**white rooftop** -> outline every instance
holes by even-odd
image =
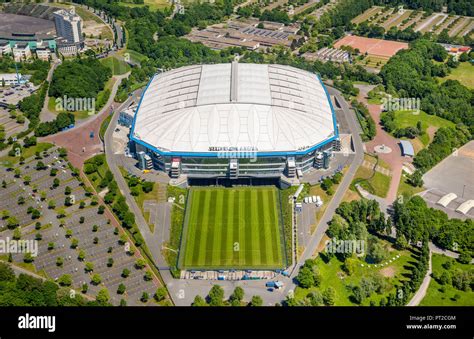
[[[335,135],[333,117],[327,95],[321,83],[315,74],[284,65],[230,64],[223,64],[186,66],[157,75],[153,78],[143,96],[136,116],[133,137],[166,152],[183,152],[198,153],[215,152],[222,148],[252,149],[261,152],[291,152],[305,150]]]

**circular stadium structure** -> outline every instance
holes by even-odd
[[[186,66],[156,75],[150,82],[144,92],[136,110],[130,134],[132,150],[137,156],[141,168],[156,168],[168,172],[172,178],[185,174],[190,178],[210,178],[221,177],[236,178],[247,177],[262,178],[299,175],[315,167],[327,167],[333,147],[338,147],[338,133],[335,115],[328,93],[317,75],[285,65],[234,63]]]

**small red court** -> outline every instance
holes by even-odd
[[[394,55],[400,50],[404,49],[408,49],[409,45],[406,43],[379,39],[362,37],[353,35],[348,35],[337,41],[334,45],[335,48],[339,48],[343,46],[349,46],[355,49],[357,49],[363,54],[367,53],[369,55],[388,59]]]

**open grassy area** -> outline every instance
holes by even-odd
[[[440,117],[434,115],[430,115],[422,111],[417,112],[408,110],[406,111],[395,111],[395,120],[396,128],[416,127],[418,121],[421,121],[422,131],[423,129],[423,134],[417,137],[426,147],[430,142],[430,137],[427,131],[429,127],[439,128],[444,127],[453,127],[456,125],[452,122],[447,120]]]
[[[90,116],[89,111],[73,111],[69,113],[71,113],[74,115],[75,119],[82,120],[87,118]],[[52,97],[49,97],[48,106],[49,111],[50,111],[55,114],[57,114],[60,112],[56,110],[56,98]]]
[[[113,116],[114,115],[109,114],[103,121],[101,124],[99,131],[99,135],[102,140],[104,140],[105,133]]]
[[[353,180],[351,184],[351,190],[356,191],[355,185],[358,184],[364,189],[370,193],[376,195],[380,197],[386,197],[389,189],[391,178],[390,176],[381,173],[370,168],[364,166],[360,166],[357,171]],[[366,154],[364,159],[371,163],[375,164],[375,158],[371,156]],[[384,168],[388,168],[387,164],[381,161],[377,164]]]
[[[388,61],[388,59],[386,58],[378,57],[369,55],[362,60],[358,62],[360,65],[369,67],[381,69]]]
[[[439,282],[432,278],[425,297],[424,297],[419,306],[474,306],[474,291],[464,291],[457,289],[450,284],[441,285]],[[447,271],[442,265],[448,261],[452,261],[454,269],[461,269],[464,271],[473,270],[473,266],[468,264],[461,264],[445,256],[437,254],[432,254],[432,268],[433,274],[441,275],[442,273]],[[454,298],[456,294],[459,298]],[[452,272],[453,268],[449,270]]]
[[[400,179],[400,183],[398,187],[398,191],[397,196],[403,195],[404,196],[412,196],[424,190],[424,188],[420,187],[414,187],[408,183],[406,181],[406,174],[403,173]]]
[[[282,231],[279,196],[276,187],[247,187],[245,188],[191,188],[185,219],[185,227],[179,262],[180,267],[201,269],[208,268],[252,268],[269,269],[283,268],[286,264]]]
[[[343,263],[334,256],[328,261],[322,260],[326,257],[322,254],[316,259],[318,269],[322,278],[320,286],[306,289],[298,286],[295,290],[295,298],[299,300],[305,298],[310,292],[319,290],[321,292],[332,286],[335,291],[335,306],[352,306],[356,305],[351,298],[352,293],[348,287],[352,285],[359,285],[362,278],[374,275],[380,275],[386,279],[387,283],[386,287],[380,294],[374,293],[361,304],[367,306],[369,306],[371,301],[378,305],[381,299],[395,292],[397,286],[401,285],[403,281],[407,281],[410,273],[410,269],[416,262],[411,252],[407,250],[399,251],[391,249],[390,257],[400,256],[387,266],[383,267],[372,265],[368,265],[363,259],[358,259],[353,273],[349,276],[343,269]]]
[[[126,1],[121,1],[120,4],[121,5],[129,7],[140,7],[149,6],[150,10],[156,10],[165,8],[170,6],[170,2],[169,2],[165,0],[144,0],[144,4],[136,4]]]
[[[124,61],[112,56],[101,59],[100,61],[102,64],[112,70],[112,74],[115,75],[121,75],[126,73],[130,71],[130,66]]]
[[[443,78],[439,78],[440,81],[443,82],[449,79],[453,80],[457,80],[465,86],[474,89],[474,65],[469,62],[461,62],[457,68],[453,69],[449,75]]]
[[[148,57],[140,53],[133,50],[127,49],[119,52],[119,54],[123,56],[125,58],[127,55],[128,53],[128,56],[132,62],[137,62],[139,63],[147,59],[148,59]]]
[[[26,159],[33,156],[38,152],[42,152],[47,150],[54,146],[50,143],[37,143],[37,145],[26,148],[22,147],[20,157],[6,155],[2,157],[0,157],[0,164],[4,165],[5,166],[10,166],[15,164],[19,162],[21,156],[22,157]]]

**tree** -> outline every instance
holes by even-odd
[[[94,264],[91,262],[86,262],[85,265],[85,272],[87,272],[88,273],[93,271],[94,269]]]
[[[80,261],[84,261],[86,254],[84,250],[80,250],[78,256],[78,260]]]
[[[56,203],[54,199],[53,201],[52,199],[48,201],[48,209],[54,209],[56,207]]]
[[[100,289],[96,297],[96,301],[101,304],[105,304],[109,301],[110,297],[108,290],[105,288],[101,288],[103,289]]]
[[[334,305],[335,301],[335,291],[332,287],[328,287],[323,293],[323,301],[325,305],[330,306]]]
[[[64,266],[63,265],[63,261],[64,262],[62,257],[58,257],[56,261],[56,265],[60,267]]]
[[[223,306],[224,292],[223,288],[221,286],[217,285],[213,285],[213,286],[210,291],[208,296],[209,300],[209,305],[212,306]]]
[[[19,240],[21,237],[22,236],[20,228],[15,228],[13,232],[13,239],[15,240]]]
[[[296,278],[300,287],[305,288],[309,288],[313,286],[314,286],[314,279],[313,274],[310,268],[305,266],[300,269],[300,270]]]
[[[149,300],[149,294],[147,292],[143,292],[142,296],[141,296],[140,300],[145,303]]]
[[[353,295],[352,296],[353,299],[356,304],[361,304],[365,299],[365,297],[364,292],[363,292],[361,287],[359,286],[354,286],[352,290]]]
[[[244,297],[244,291],[242,287],[238,286],[234,289],[234,290],[232,294],[229,299],[232,304],[240,305]]]
[[[77,247],[79,243],[78,239],[74,238],[72,238],[71,241],[71,248],[73,249],[77,248]]]
[[[471,262],[472,258],[472,256],[466,251],[462,251],[459,255],[458,260],[460,263],[465,264],[469,264]]]
[[[120,283],[117,290],[117,294],[121,294],[125,293],[126,287],[123,283]]]
[[[165,299],[167,294],[167,291],[165,287],[159,287],[156,291],[154,295],[154,297],[157,302],[159,302]]]
[[[405,236],[401,233],[397,235],[395,244],[396,248],[402,250],[408,247],[408,243]]]
[[[5,282],[10,281],[10,282],[15,280],[15,274],[13,270],[10,266],[9,264],[4,263],[0,262],[0,280],[1,282]]]
[[[100,275],[98,274],[94,274],[91,279],[92,284],[97,285],[99,285],[101,283],[102,279]]]
[[[138,269],[143,269],[146,265],[146,261],[142,258],[138,258],[140,259],[137,259],[135,263],[135,267]]]
[[[208,306],[207,305],[205,301],[200,295],[196,295],[192,304],[192,306],[200,307],[204,306]]]
[[[28,253],[25,253],[24,258],[25,259],[23,259],[25,263],[30,263],[34,261],[34,258],[30,252],[26,252]]]
[[[7,218],[7,228],[12,229],[13,229],[19,226],[19,222],[17,218],[14,216],[12,216]]]
[[[122,273],[122,277],[127,278],[130,274],[130,270],[126,268],[124,269],[123,269]]]
[[[263,305],[263,301],[261,297],[257,295],[255,296],[253,296],[250,303],[250,306],[261,306]]]
[[[150,182],[146,181],[142,183],[142,189],[144,193],[148,193],[152,191],[154,186],[154,182]]]
[[[147,270],[145,273],[144,278],[145,281],[151,281],[153,277],[152,278],[152,274],[151,272]]]
[[[59,285],[64,286],[71,286],[72,284],[72,279],[71,275],[67,274],[63,274],[58,280]]]

